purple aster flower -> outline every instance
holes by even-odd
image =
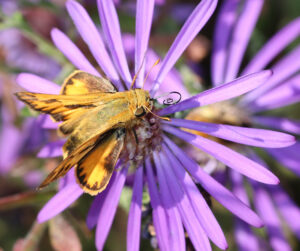
[[[41,53],[37,49],[35,45],[24,36],[22,34],[19,29],[15,28],[8,28],[0,30],[0,48],[4,51],[5,59],[4,57],[5,62],[9,67],[16,68],[19,70],[31,72],[47,78],[53,79],[57,76],[61,69],[60,65],[56,61]],[[5,0],[0,2],[1,9],[7,17],[11,16],[18,11],[20,11],[21,6],[19,2],[14,0]],[[36,3],[40,0],[32,0],[28,2]]]
[[[286,55],[279,59],[274,60],[288,45],[300,35],[300,19],[298,18],[289,23],[273,36],[249,62],[243,70],[241,64],[251,35],[263,5],[263,0],[230,1],[226,0],[222,4],[216,23],[211,66],[212,80],[215,88],[221,88],[227,82],[246,75],[262,70],[267,66],[272,69],[273,75],[260,87],[238,99],[195,109],[187,115],[186,119],[198,120],[194,122],[185,120],[179,120],[177,125],[202,132],[198,134],[208,137],[216,137],[224,139],[221,143],[239,151],[261,165],[266,166],[255,154],[244,147],[239,147],[235,144],[229,143],[228,140],[239,143],[243,137],[244,131],[259,129],[242,128],[235,130],[236,125],[246,125],[250,127],[257,125],[295,134],[299,134],[299,121],[286,118],[257,115],[257,113],[283,107],[300,101],[299,90],[300,71],[299,55],[300,49],[299,45]],[[264,244],[275,250],[292,250],[283,233],[281,219],[282,218],[299,239],[299,225],[291,219],[299,218],[300,209],[296,206],[282,188],[261,184],[249,179],[248,181],[253,186],[254,206],[265,225],[270,241]],[[264,148],[269,154],[294,173],[299,176],[299,141],[292,146],[279,149],[273,149],[266,145],[258,145]],[[237,218],[235,224],[235,237],[240,250],[262,250],[260,238],[254,235],[250,227]],[[246,205],[250,205],[249,199],[244,187],[244,181],[242,176],[235,172],[229,171],[229,179],[232,184],[234,194],[242,200]],[[279,139],[261,131],[259,132],[253,131],[253,139],[261,133],[270,140]],[[219,126],[217,130],[212,130],[211,125],[217,126],[210,122],[229,124]],[[204,151],[205,144],[199,142],[196,146]],[[226,165],[230,164],[220,158],[225,156],[223,151],[219,159]],[[251,145],[248,132],[246,144]],[[226,135],[218,135],[223,130],[227,130]],[[218,170],[217,162],[212,169]],[[229,135],[233,136],[236,140],[228,139]],[[195,153],[189,151],[192,155],[199,154],[199,151]],[[177,119],[173,119],[172,123],[177,123]],[[265,140],[260,142],[264,144]]]
[[[20,126],[16,126],[17,113],[24,105],[19,101],[15,100],[13,93],[16,93],[17,87],[12,76],[2,74],[0,77],[0,83],[1,89],[0,96],[2,101],[1,106],[1,122],[2,122],[0,130],[0,175],[5,174],[12,170],[13,167],[17,165],[17,161],[25,154],[34,153],[45,141],[46,137],[45,132],[41,128],[41,124],[40,119],[29,118]]]
[[[173,141],[174,137],[195,146],[210,154],[236,171],[257,181],[268,184],[278,184],[278,178],[260,164],[218,143],[203,137],[189,133],[177,127],[196,129],[230,141],[254,146],[275,148],[289,146],[294,143],[294,137],[287,134],[265,130],[196,122],[173,118],[173,114],[193,108],[231,99],[246,93],[261,85],[271,77],[271,71],[265,70],[238,78],[218,87],[206,91],[192,97],[185,96],[181,102],[170,105],[156,112],[160,115],[172,115],[171,122],[163,122],[153,114],[144,119],[145,125],[136,128],[139,143],[136,152],[130,151],[129,142],[125,143],[131,161],[126,161],[121,158],[115,168],[120,171],[114,172],[106,189],[95,197],[87,217],[87,225],[91,228],[96,227],[96,248],[102,250],[114,217],[121,194],[127,178],[133,176],[132,197],[129,213],[127,233],[127,250],[139,250],[142,212],[142,197],[144,189],[150,193],[150,205],[145,206],[150,209],[158,247],[162,250],[185,250],[185,231],[196,250],[211,250],[209,240],[222,249],[227,249],[227,243],[221,228],[197,186],[199,184],[226,208],[242,220],[256,227],[262,226],[262,221],[248,206],[208,174]],[[125,54],[117,13],[113,1],[97,1],[102,31],[101,34],[83,7],[75,1],[69,0],[65,5],[80,35],[89,48],[95,59],[107,77],[121,91],[128,90],[132,82],[132,77]],[[206,23],[216,8],[217,0],[203,0],[195,8],[183,26],[159,67],[157,75],[148,84],[153,99],[163,86],[174,84],[166,81],[168,75],[185,49]],[[142,88],[148,57],[148,43],[154,9],[154,1],[137,0],[136,13],[135,54],[134,74],[138,72],[135,87]],[[39,223],[48,220],[64,210],[84,193],[75,181],[74,172],[70,171],[60,183],[60,191],[43,207],[38,216]],[[61,30],[53,29],[52,34],[53,42],[76,68],[97,76],[101,75],[72,41]],[[60,87],[48,80],[29,74],[19,74],[18,83],[30,92],[58,93]],[[46,146],[51,157],[55,151],[55,143]],[[56,142],[56,146],[60,148],[62,142]],[[184,86],[175,85],[185,91]],[[52,127],[51,122],[46,125]]]

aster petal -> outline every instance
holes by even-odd
[[[169,235],[169,230],[167,222],[166,213],[161,203],[156,184],[151,164],[149,159],[146,159],[145,163],[146,168],[148,188],[150,196],[150,202],[153,210],[152,212],[153,222],[155,229],[159,248],[164,251],[170,250],[169,249],[169,240],[168,233]]]
[[[143,83],[145,67],[145,62],[143,62],[147,51],[148,44],[150,33],[153,15],[155,1],[153,0],[143,1],[145,0],[138,0],[136,8],[136,25],[135,48],[135,72],[137,73],[140,67],[142,67],[137,77],[136,82],[136,87],[141,88]]]
[[[261,227],[262,223],[258,216],[247,206],[227,189],[208,174],[192,160],[174,143],[166,137],[164,137],[164,140],[173,153],[168,155],[168,157],[172,157],[173,161],[175,162],[179,160],[182,164],[193,177],[200,183],[203,188],[225,207],[235,215],[250,224],[257,227]]]
[[[0,146],[0,174],[4,174],[10,170],[13,166],[18,157],[21,150],[22,150],[23,144],[24,136],[21,130],[20,130],[11,124],[9,123],[3,123],[1,126],[0,139],[1,137]]]
[[[105,47],[104,43],[97,28],[86,11],[77,1],[69,0],[66,5],[68,12],[81,36],[89,48],[97,62],[110,80],[114,82],[118,88],[122,87],[118,74]]]
[[[165,115],[176,112],[193,108],[203,106],[230,99],[246,93],[252,90],[261,85],[271,76],[272,72],[268,70],[263,71],[245,76],[223,85],[210,89],[183,101],[173,105],[171,105],[163,109],[159,113],[160,116]]]
[[[300,70],[300,59],[299,61],[300,53],[300,46],[298,46],[272,67],[273,75],[263,86],[256,90],[248,94],[244,97],[242,101],[246,103],[254,102],[258,97],[277,86],[284,81],[292,76]]]
[[[163,121],[163,123],[167,124],[186,128],[203,132],[210,135],[237,143],[255,146],[260,147],[277,148],[290,146],[295,143],[295,138],[288,134],[263,129],[249,128],[218,124],[209,123],[183,119],[172,119],[170,122]]]
[[[281,130],[296,134],[300,134],[300,120],[295,120],[289,119],[282,117],[259,116],[254,116],[250,119],[256,123],[260,124],[261,125],[279,130]]]
[[[300,238],[300,221],[295,219],[300,219],[300,210],[298,206],[294,203],[287,193],[283,191],[283,189],[278,186],[271,186],[273,187],[268,187],[269,191],[270,191],[276,205],[279,210],[280,213],[288,225],[297,237]]]
[[[267,110],[274,109],[282,107],[296,103],[300,101],[300,76],[299,74],[295,76],[294,76],[277,87],[274,88],[268,92],[261,96],[257,98],[254,102],[247,106],[253,112],[259,112]]]
[[[271,199],[267,192],[260,186],[257,184],[253,187],[255,188],[254,199],[254,204],[257,211],[263,220],[269,236],[269,241],[271,246],[273,250],[278,251],[292,251],[286,239],[283,234],[281,224],[273,204]]]
[[[261,70],[267,66],[273,59],[295,39],[300,35],[300,18],[297,18],[285,26],[279,31],[270,39],[268,41],[252,59],[243,71],[241,75],[245,75]]]
[[[259,251],[262,249],[260,249],[257,237],[256,237],[249,226],[243,222],[237,219],[235,221],[234,234],[235,238],[238,248],[239,251]]]
[[[275,159],[285,167],[292,171],[293,172],[297,175],[300,176],[300,165],[299,167],[300,159],[299,153],[300,151],[300,143],[298,142],[292,146],[286,148],[278,149],[267,149],[267,152],[272,155]]]
[[[91,205],[88,213],[87,216],[86,222],[89,229],[93,229],[96,226],[97,222],[101,209],[106,197],[109,192],[110,188],[115,186],[114,184],[116,181],[116,172],[114,172],[105,190],[96,196]],[[115,168],[115,169],[119,168],[118,163]]]
[[[125,82],[127,87],[129,88],[132,81],[125,54],[124,49],[122,42],[121,32],[117,14],[114,4],[112,0],[103,1],[101,0],[97,0],[98,9],[104,34],[107,42],[107,46],[109,47],[114,63],[120,75]]]
[[[175,91],[180,93],[181,97],[182,100],[186,100],[185,99],[190,97],[190,95],[184,85],[180,75],[174,67],[166,76],[164,81],[171,84],[167,85],[161,85],[157,93],[158,96],[166,93],[173,92]],[[146,55],[147,60],[146,65],[146,71],[150,73],[144,87],[145,90],[150,90],[153,83],[159,71],[160,67],[160,65],[158,65],[151,70],[151,69],[154,64],[159,58],[159,57],[153,50],[149,49],[148,48],[147,57]]]
[[[248,196],[246,191],[244,187],[243,180],[243,179],[242,175],[236,172],[232,171],[230,171],[230,175],[232,186],[232,190],[235,195],[242,201],[247,205],[250,206],[250,204]]]
[[[141,224],[142,204],[143,182],[143,167],[139,167],[136,172],[135,174],[133,190],[132,198],[129,212],[128,216],[127,231],[127,250],[130,251],[136,251],[140,250],[140,234]]]
[[[100,211],[101,208],[107,194],[109,190],[109,187],[107,187],[104,191],[96,196],[93,201],[89,209],[86,220],[87,227],[90,229],[92,229],[96,226]],[[116,181],[112,180],[115,176],[116,175],[113,175],[108,185],[112,184]]]
[[[186,245],[185,244],[184,230],[183,227],[180,215],[176,206],[175,207],[176,203],[170,195],[170,191],[167,185],[167,181],[164,176],[160,159],[157,153],[154,151],[153,156],[154,162],[156,167],[158,180],[160,191],[161,196],[161,200],[164,206],[167,218],[169,234],[169,244],[170,250],[179,251],[184,250]]]
[[[195,146],[213,156],[220,161],[235,170],[250,178],[266,184],[278,184],[279,182],[278,178],[268,170],[259,164],[253,161],[223,145],[200,136],[188,133],[178,129],[164,125],[163,128],[166,131],[174,135]]]
[[[62,148],[65,142],[65,140],[58,140],[60,141],[51,142],[47,144],[41,149],[37,155],[38,158],[51,158],[61,156],[63,155]]]
[[[33,74],[27,73],[20,73],[16,79],[17,84],[19,85],[28,91],[33,92],[41,93],[54,94],[58,94],[60,90],[60,86],[46,79]]]
[[[41,126],[44,129],[57,129],[59,124],[58,123],[53,121],[50,116],[45,114],[41,114],[38,118],[40,120]]]
[[[210,244],[205,232],[204,231],[201,226],[194,211],[191,206],[190,202],[186,194],[183,189],[178,182],[171,169],[165,170],[171,165],[163,165],[162,172],[159,174],[162,175],[163,181],[162,183],[167,183],[169,190],[169,194],[171,194],[173,198],[177,203],[177,207],[181,216],[183,223],[192,243],[196,250],[211,250]]]
[[[50,199],[44,206],[40,211],[37,217],[38,222],[41,223],[50,219],[57,215],[63,211],[68,207],[75,201],[83,194],[83,190],[80,188],[78,184],[74,183],[66,186]]]
[[[257,21],[264,2],[263,0],[246,0],[238,19],[236,22],[235,27],[233,31],[231,41],[229,47],[229,51],[227,61],[227,69],[225,75],[225,82],[233,80],[237,75],[246,49],[251,35]]]
[[[172,174],[172,179],[175,180],[177,179],[178,186],[184,190],[188,197],[191,205],[199,221],[205,232],[212,241],[220,248],[224,250],[228,247],[226,240],[221,228],[218,223],[212,212],[199,190],[194,183],[191,178],[178,161],[176,161],[172,158],[172,154],[167,147],[164,146],[164,150],[170,161],[170,164],[164,155],[160,154],[163,165],[167,169],[169,168],[166,166],[172,166],[173,172],[166,170],[169,178]]]
[[[114,216],[116,212],[118,203],[121,195],[121,192],[125,183],[126,176],[128,169],[128,167],[123,167],[121,171],[117,172],[116,175],[115,181],[112,185],[110,189],[109,189],[101,207],[99,210],[99,215],[97,223],[96,231],[95,236],[96,242],[96,246],[98,250],[102,250],[106,239],[108,235]]]
[[[51,32],[51,36],[52,40],[55,45],[65,56],[75,67],[79,69],[94,75],[97,76],[101,76],[99,72],[95,69],[83,54],[78,48],[63,32],[56,28],[53,28]]]
[[[217,0],[202,0],[196,7],[187,20],[181,29],[172,45],[168,51],[161,65],[161,67],[152,90],[150,91],[153,97],[158,89],[160,84],[163,82],[165,77],[174,65],[183,52],[206,23],[209,19],[213,13],[215,9],[217,4]]]
[[[217,17],[213,39],[211,69],[212,81],[215,86],[224,83],[224,77],[226,65],[226,61],[228,50],[228,45],[230,42],[230,37],[232,33],[237,16],[238,12],[237,10],[240,0],[227,1],[222,2],[221,8]]]

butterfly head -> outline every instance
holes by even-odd
[[[136,95],[136,103],[135,116],[137,117],[141,117],[145,115],[150,111],[151,111],[153,104],[150,98],[150,95],[148,91],[141,89],[135,89],[134,91]]]

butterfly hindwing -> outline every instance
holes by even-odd
[[[99,139],[96,144],[77,164],[75,169],[76,171],[76,178],[78,183],[84,191],[92,195],[96,195],[105,189],[110,179],[117,161],[119,157],[120,153],[123,148],[125,136],[125,128],[118,128],[110,130],[99,137]]]
[[[46,186],[52,182],[63,176],[74,166],[90,151],[96,146],[99,140],[99,135],[97,135],[92,138],[81,145],[77,148],[65,158],[64,159],[47,177],[42,183],[38,188],[42,188]]]
[[[106,79],[104,78],[97,77],[86,72],[81,71],[77,70],[79,71],[75,71],[65,80],[63,86],[62,84],[61,94],[68,95],[81,95],[96,92],[116,92],[116,88]]]

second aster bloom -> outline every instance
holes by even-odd
[[[239,76],[243,76],[263,69],[267,66],[273,70],[273,74],[264,85],[241,98],[205,107],[201,107],[194,110],[186,117],[193,120],[198,120],[193,127],[191,123],[189,128],[197,130],[196,126],[206,126],[212,124],[204,122],[223,123],[234,125],[245,125],[250,128],[259,125],[265,128],[273,128],[298,135],[300,131],[299,121],[281,117],[274,117],[258,114],[276,108],[281,108],[300,101],[299,89],[300,85],[300,63],[299,59],[300,53],[299,45],[279,60],[278,55],[294,40],[300,36],[300,19],[298,18],[289,23],[273,36],[257,53],[242,70],[241,64],[252,32],[257,21],[264,2],[263,0],[229,1],[223,2],[216,24],[212,57],[211,72],[214,86],[221,86]],[[299,238],[299,228],[300,210],[292,200],[282,188],[260,184],[248,179],[244,179],[240,174],[228,170],[228,177],[234,193],[249,206],[252,196],[248,196],[244,185],[246,181],[252,188],[254,206],[264,223],[269,240],[264,246],[275,250],[292,250],[285,236],[281,219],[285,221],[294,234]],[[299,176],[300,172],[299,141],[295,145],[281,149],[273,149],[267,148],[264,150],[273,157],[285,167]],[[262,250],[260,238],[256,237],[248,225],[236,219],[235,237],[240,250]],[[255,153],[244,147],[223,141],[224,145],[230,145],[234,149],[238,148],[240,152],[262,165],[267,166]],[[217,136],[214,131],[207,130],[206,134],[213,136]],[[217,163],[214,163],[214,167],[209,167],[213,170],[217,168]]]
[[[91,228],[96,227],[96,245],[98,250],[102,250],[115,214],[122,190],[126,182],[132,185],[132,199],[128,217],[127,250],[139,250],[142,209],[142,190],[149,191],[152,216],[158,247],[162,250],[186,250],[185,235],[186,232],[196,250],[211,250],[209,240],[222,249],[227,249],[227,243],[221,228],[196,184],[198,183],[217,200],[240,219],[256,227],[263,226],[260,218],[244,203],[209,175],[175,143],[174,139],[194,145],[218,159],[234,170],[256,181],[269,184],[278,184],[278,179],[260,164],[214,141],[184,131],[177,127],[190,127],[191,121],[173,119],[174,113],[227,100],[249,92],[262,84],[271,77],[271,71],[266,70],[251,74],[191,97],[183,96],[183,101],[161,109],[154,108],[153,112],[161,116],[169,115],[172,122],[164,123],[156,116],[149,114],[142,120],[142,124],[135,128],[139,143],[136,150],[130,146],[130,140],[125,142],[127,155],[120,158],[113,175],[106,189],[94,199],[87,218],[87,225]],[[101,34],[83,7],[77,2],[71,0],[65,5],[79,33],[108,79],[121,91],[128,90],[133,79],[125,55],[117,13],[113,1],[97,1],[102,31]],[[183,85],[165,81],[178,59],[189,44],[202,28],[216,9],[217,0],[203,0],[198,4],[185,23],[162,61],[155,79],[147,84],[152,98],[166,85],[177,92],[186,93]],[[294,137],[286,134],[267,130],[246,128],[222,125],[208,125],[199,129],[214,132],[216,136],[239,143],[262,147],[286,147],[294,143]],[[143,86],[144,76],[147,60],[148,43],[155,4],[154,0],[138,0],[136,11],[135,54],[134,73],[138,73],[135,85],[138,89]],[[43,208],[37,217],[40,222],[46,221],[61,212],[84,193],[75,181],[74,173],[70,171],[60,184],[60,190]],[[76,68],[101,77],[99,72],[68,37],[58,29],[53,29],[52,34],[53,42]],[[18,76],[18,83],[30,92],[59,93],[59,86],[45,79],[25,73]],[[53,142],[44,148],[43,157],[58,155],[60,151],[52,151],[61,147],[62,142]],[[54,126],[49,120],[48,127]]]

